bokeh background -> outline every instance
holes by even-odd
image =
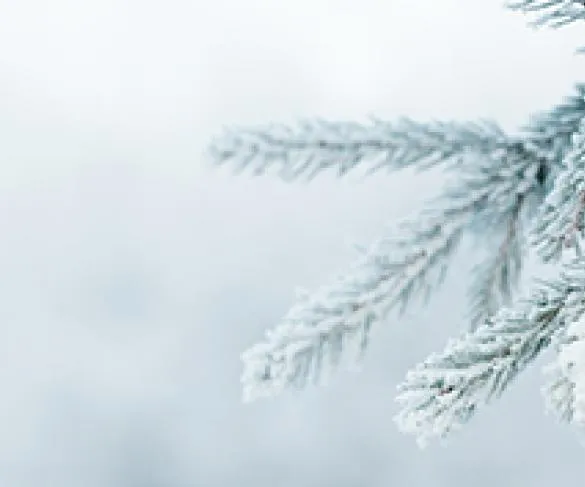
[[[294,286],[314,288],[349,266],[354,256],[351,243],[365,244],[383,233],[383,224],[412,213],[442,188],[437,174],[399,173],[341,179],[326,174],[306,186],[211,169],[204,148],[224,125],[251,125],[316,116],[362,120],[368,113],[392,120],[405,114],[422,120],[495,118],[512,131],[527,120],[529,114],[557,103],[581,77],[584,59],[573,51],[584,43],[581,25],[564,29],[533,31],[523,16],[503,9],[500,0],[213,0],[52,0],[0,0],[0,487],[197,487],[512,486],[583,485],[583,450],[574,434],[545,415],[540,395],[540,366],[531,367],[499,402],[484,410],[446,448],[436,445],[422,452],[393,426],[395,387],[408,369],[464,326],[465,296],[471,253],[464,250],[446,285],[426,309],[414,309],[379,328],[360,373],[339,372],[329,386],[243,406],[240,400],[240,352],[262,338],[294,301]]]

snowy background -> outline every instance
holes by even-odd
[[[0,0],[0,485],[8,487],[302,487],[406,486],[417,487],[583,485],[583,452],[574,435],[545,416],[540,395],[540,366],[530,368],[500,402],[485,410],[445,448],[436,445],[421,453],[412,438],[399,435],[393,424],[395,386],[409,368],[462,327],[468,259],[465,255],[429,308],[412,312],[378,330],[361,374],[339,373],[330,386],[243,406],[240,402],[240,352],[260,339],[293,303],[295,285],[313,288],[346,267],[353,258],[352,242],[368,243],[387,221],[412,213],[441,187],[429,175],[390,174],[363,181],[324,176],[307,186],[211,170],[202,155],[208,142],[224,125],[247,125],[315,116],[359,120],[372,113],[384,118],[454,119],[495,118],[510,129],[524,122],[528,114],[558,103],[580,77],[584,60],[572,52],[584,43],[581,25],[556,31],[531,31],[522,15],[503,10],[500,0],[212,0],[85,0]]]

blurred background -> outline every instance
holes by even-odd
[[[546,417],[540,395],[540,366],[531,367],[499,402],[484,410],[445,448],[437,445],[420,452],[413,438],[401,436],[393,425],[395,387],[407,370],[462,328],[470,253],[463,252],[448,281],[426,309],[415,309],[379,328],[360,373],[339,372],[329,386],[243,406],[240,395],[241,351],[260,340],[293,303],[295,285],[314,289],[348,266],[354,257],[352,242],[367,244],[382,232],[384,224],[414,212],[442,187],[435,174],[383,173],[365,180],[324,175],[308,185],[213,170],[204,156],[205,147],[223,126],[291,122],[303,116],[362,121],[370,113],[389,120],[408,115],[421,120],[494,118],[513,131],[531,114],[559,102],[581,78],[584,59],[573,51],[584,43],[580,25],[559,30],[532,30],[523,16],[503,9],[500,0],[213,0],[85,0],[0,0],[0,407],[0,487],[178,487],[457,486],[582,484],[583,450],[572,432]]]

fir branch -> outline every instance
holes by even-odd
[[[456,248],[476,201],[469,201],[440,210],[426,211],[423,224],[404,224],[397,239],[380,239],[348,273],[311,296],[306,295],[291,309],[274,330],[267,332],[265,342],[256,345],[243,353],[244,371],[242,377],[244,400],[248,401],[259,397],[275,395],[290,387],[303,388],[309,379],[319,382],[322,378],[323,367],[331,369],[339,365],[341,359],[352,355],[358,359],[367,347],[371,328],[384,319],[390,309],[398,305],[405,307],[414,295],[427,294],[432,285],[440,284],[447,268],[446,263]]]
[[[455,123],[436,122],[425,124],[406,119],[393,123],[372,118],[370,123],[340,122],[321,120],[304,121],[293,127],[278,125],[254,129],[242,129],[235,131],[225,131],[224,135],[216,139],[210,148],[211,157],[216,164],[236,163],[241,171],[249,167],[257,175],[264,174],[275,166],[279,169],[278,176],[289,181],[303,177],[309,181],[322,171],[334,169],[341,177],[360,165],[369,166],[368,175],[383,168],[398,169],[414,165],[425,167],[471,157],[476,153],[485,154],[510,143],[500,128],[491,123]]]
[[[444,353],[432,355],[408,373],[405,382],[400,385],[397,400],[404,409],[394,418],[402,431],[416,435],[420,445],[425,446],[432,437],[443,438],[469,421],[479,408],[502,394],[523,369],[535,359],[568,324],[573,321],[578,307],[578,313],[582,313],[584,307],[585,277],[583,260],[575,260],[563,266],[558,278],[546,282],[540,281],[530,297],[511,309],[503,309],[476,330],[448,343]]]
[[[558,28],[577,21],[585,20],[585,1],[581,0],[515,0],[507,3],[507,7],[513,10],[521,11],[526,14],[538,14],[537,19],[530,24],[536,27],[545,26],[547,25],[553,28]]]
[[[393,170],[414,166],[421,169],[440,164],[450,167],[475,164],[478,159],[489,159],[502,154],[540,161],[539,182],[544,182],[547,175],[559,165],[566,145],[585,114],[585,85],[577,85],[576,93],[548,111],[535,115],[519,137],[509,136],[493,122],[471,123],[439,122],[423,123],[406,119],[393,123],[372,118],[370,123],[340,122],[321,120],[303,121],[296,126],[274,125],[265,128],[226,130],[213,141],[207,152],[215,165],[235,164],[238,171],[251,170],[258,176],[274,170],[285,180],[292,181],[301,178],[310,180],[323,171],[334,170],[341,176],[364,165],[369,175],[382,169]]]

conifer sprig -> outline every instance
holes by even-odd
[[[542,160],[543,164],[539,176],[543,180],[559,164],[571,136],[576,131],[585,112],[585,84],[577,84],[575,93],[547,112],[535,114],[519,136],[508,136],[496,123],[488,121],[475,123],[437,122],[424,123],[406,119],[395,122],[385,121],[372,117],[369,123],[327,121],[320,119],[299,122],[296,126],[276,125],[254,128],[227,129],[213,140],[208,152],[215,165],[232,164],[237,171],[250,170],[255,176],[274,172],[287,181],[310,180],[324,171],[334,171],[341,177],[361,167],[367,175],[383,169],[391,171],[408,167],[427,168],[433,166],[458,167],[462,164],[474,164],[477,159],[489,159],[495,154],[509,153],[514,156]]]
[[[222,136],[216,138],[210,149],[211,158],[218,164],[233,163],[240,170],[248,169],[258,176],[274,170],[283,179],[291,181],[303,178],[308,181],[323,171],[334,170],[341,177],[361,165],[369,175],[381,169],[393,170],[413,166],[424,168],[443,163],[458,162],[465,158],[470,159],[478,154],[487,154],[513,144],[496,124],[488,123],[470,123],[460,124],[448,122],[421,123],[406,119],[393,123],[373,118],[367,123],[326,121],[321,119],[303,121],[294,126],[275,125],[253,129],[226,130]]]
[[[394,418],[402,431],[416,435],[420,444],[424,445],[433,437],[443,438],[469,421],[478,409],[503,393],[511,382],[529,364],[574,320],[585,311],[585,260],[576,260],[564,266],[557,279],[540,282],[533,291],[531,297],[521,302],[511,309],[502,309],[476,330],[449,342],[443,353],[432,355],[408,373],[405,381],[399,387],[398,401],[404,409]]]

